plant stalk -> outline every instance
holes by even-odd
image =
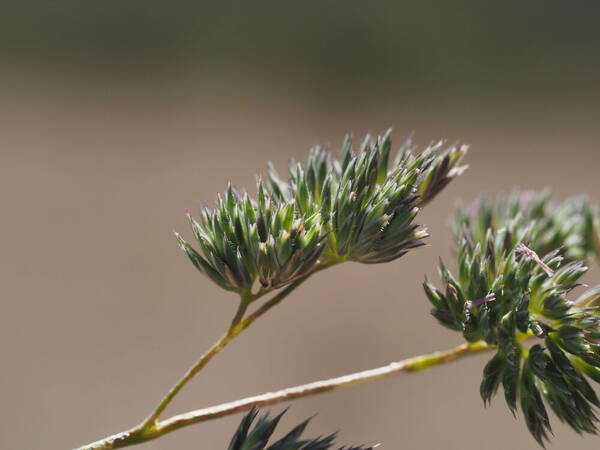
[[[403,372],[415,372],[452,361],[458,358],[492,349],[484,342],[480,341],[475,343],[465,343],[448,350],[414,357],[396,362],[377,368],[288,388],[242,399],[177,415],[165,420],[155,422],[151,427],[145,428],[137,427],[82,447],[76,450],[108,450],[125,447],[155,439],[183,427],[198,423],[249,410],[254,406],[266,406],[305,397],[383,378]]]
[[[249,298],[242,298],[239,307],[228,331],[201,356],[168,392],[162,399],[150,415],[145,420],[141,425],[141,429],[150,429],[154,427],[161,414],[173,399],[190,380],[199,372],[219,353],[234,339],[247,328],[257,319],[286,297],[306,279],[306,277],[298,280],[291,284],[264,304],[253,313],[246,318],[243,317],[250,302]]]

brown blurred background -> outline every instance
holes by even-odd
[[[594,1],[464,2],[364,2],[351,0],[291,3],[115,2],[4,2],[0,19],[0,91],[1,311],[0,318],[0,449],[69,449],[133,425],[143,418],[164,392],[223,331],[237,305],[235,296],[221,291],[200,275],[178,250],[171,233],[174,228],[189,235],[184,212],[210,202],[229,180],[249,189],[269,159],[283,172],[289,157],[302,158],[312,144],[323,143],[337,149],[345,132],[381,132],[393,125],[397,143],[412,132],[420,145],[440,138],[471,143],[470,170],[424,211],[420,219],[431,228],[431,245],[390,264],[374,266],[348,264],[318,275],[230,346],[180,396],[167,413],[175,413],[270,390],[354,371],[460,343],[460,336],[443,329],[431,318],[420,284],[425,273],[435,276],[437,256],[450,257],[448,219],[458,199],[472,200],[482,191],[495,194],[516,185],[527,188],[553,187],[557,198],[584,192],[599,201],[600,5]],[[341,430],[341,443],[383,443],[383,449],[536,449],[520,417],[514,421],[500,396],[485,411],[477,391],[485,355],[414,375],[407,375],[295,402],[285,420],[285,427],[318,412],[308,435]],[[187,428],[143,446],[149,450],[225,449],[240,415]],[[581,438],[555,422],[554,449],[598,449],[598,438]]]

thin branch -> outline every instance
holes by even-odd
[[[249,306],[253,299],[249,297],[242,296],[238,309],[232,321],[230,326],[230,330],[234,328],[243,318]]]
[[[412,372],[422,370],[451,361],[464,356],[491,349],[488,345],[481,341],[474,343],[465,343],[449,350],[418,356],[377,368],[329,379],[267,393],[211,407],[177,415],[159,422],[149,429],[141,433],[135,429],[115,435],[89,445],[81,447],[76,450],[108,450],[125,447],[157,438],[180,428],[248,410],[255,406],[263,406],[275,404],[313,395],[379,379],[403,372]]]
[[[238,335],[232,332],[233,329],[224,335],[207,351],[197,360],[168,392],[161,400],[148,418],[143,422],[142,427],[144,428],[152,426],[173,399],[190,380],[207,365],[209,361],[221,351],[231,341]]]
[[[155,428],[157,419],[183,387],[198,373],[221,351],[235,338],[253,323],[253,322],[286,297],[303,282],[309,277],[304,277],[291,284],[263,305],[252,314],[243,320],[242,318],[250,302],[246,299],[242,299],[240,306],[232,323],[227,333],[222,336],[217,342],[196,361],[180,379],[168,392],[162,399],[148,418],[146,418],[140,428],[147,429]]]
[[[254,406],[261,407],[275,404],[334,390],[383,378],[403,372],[414,372],[451,361],[461,356],[489,349],[488,345],[480,342],[475,344],[463,344],[450,350],[414,357],[398,362],[393,362],[381,367],[377,368],[288,388],[223,404],[178,415],[160,422],[157,428],[159,433],[166,433],[191,424],[202,422],[249,410]]]

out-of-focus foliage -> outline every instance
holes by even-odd
[[[512,4],[470,1],[440,2],[386,2],[367,9],[359,0],[349,0],[341,7],[335,2],[305,2],[294,4],[275,2],[241,2],[234,8],[218,2],[178,2],[177,8],[161,1],[129,2],[107,1],[91,5],[69,0],[58,2],[37,2],[34,9],[27,2],[7,1],[0,19],[0,43],[5,61],[30,61],[69,73],[81,66],[93,65],[97,73],[122,78],[124,67],[146,79],[153,74],[195,73],[195,82],[204,75],[228,78],[227,90],[242,85],[248,79],[280,80],[298,83],[306,90],[317,86],[322,96],[330,91],[382,88],[388,92],[401,90],[407,94],[458,91],[464,94],[496,96],[507,92],[519,99],[516,89],[531,95],[532,89],[544,94],[569,86],[570,90],[584,79],[594,83],[600,68],[600,52],[598,47],[600,10],[582,2],[552,2],[537,0]]]
[[[559,248],[564,248],[563,256],[569,260],[585,260],[594,254],[600,255],[600,224],[598,207],[592,204],[588,198],[584,196],[570,198],[563,202],[557,203],[551,201],[551,194],[549,190],[539,192],[515,190],[493,202],[484,197],[474,204],[458,208],[454,228],[455,239],[459,248],[464,238],[474,242],[485,243],[488,230],[493,232],[502,229],[508,230],[506,247],[514,247],[521,239],[531,249],[540,255],[545,255]]]

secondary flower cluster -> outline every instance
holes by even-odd
[[[456,240],[460,240],[465,234],[476,242],[484,242],[488,230],[494,231],[505,228],[509,229],[513,247],[522,236],[526,236],[529,246],[541,255],[545,255],[559,248],[564,248],[563,256],[569,260],[585,260],[594,254],[600,256],[600,225],[598,207],[592,205],[587,197],[583,196],[570,198],[558,204],[552,202],[549,189],[540,192],[515,190],[509,194],[501,197],[494,202],[484,198],[471,206],[458,208],[454,231]]]
[[[466,151],[465,147],[443,149],[441,143],[430,146],[420,153],[415,153],[410,142],[406,141],[391,162],[391,137],[389,132],[374,140],[368,135],[356,153],[352,148],[351,139],[347,136],[337,159],[322,147],[313,148],[304,163],[290,163],[288,180],[282,180],[271,166],[266,183],[259,180],[255,200],[246,193],[240,194],[230,185],[223,197],[219,196],[215,209],[203,208],[199,219],[189,218],[199,251],[177,234],[177,240],[196,267],[223,288],[250,297],[257,280],[262,292],[281,287],[309,274],[318,266],[347,260],[365,263],[382,263],[398,258],[412,248],[422,245],[427,231],[413,222],[420,208],[434,198],[451,180],[463,171],[460,162]]]
[[[546,194],[539,195],[515,193],[493,204],[483,200],[470,210],[462,209],[457,215],[456,244],[457,276],[441,264],[440,271],[444,289],[439,290],[426,280],[424,284],[425,291],[434,308],[432,313],[440,323],[463,334],[469,342],[481,340],[497,347],[497,353],[485,367],[480,392],[485,403],[489,402],[501,383],[509,409],[515,414],[519,402],[529,430],[541,445],[546,440],[551,429],[543,398],[558,417],[578,432],[596,433],[597,419],[593,408],[600,406],[600,402],[585,376],[600,383],[600,290],[591,289],[573,303],[566,298],[586,271],[585,263],[574,258],[592,254],[596,249],[596,213],[584,199],[552,207]],[[540,341],[527,349],[522,342],[530,336]],[[562,246],[561,250],[550,250]]]

